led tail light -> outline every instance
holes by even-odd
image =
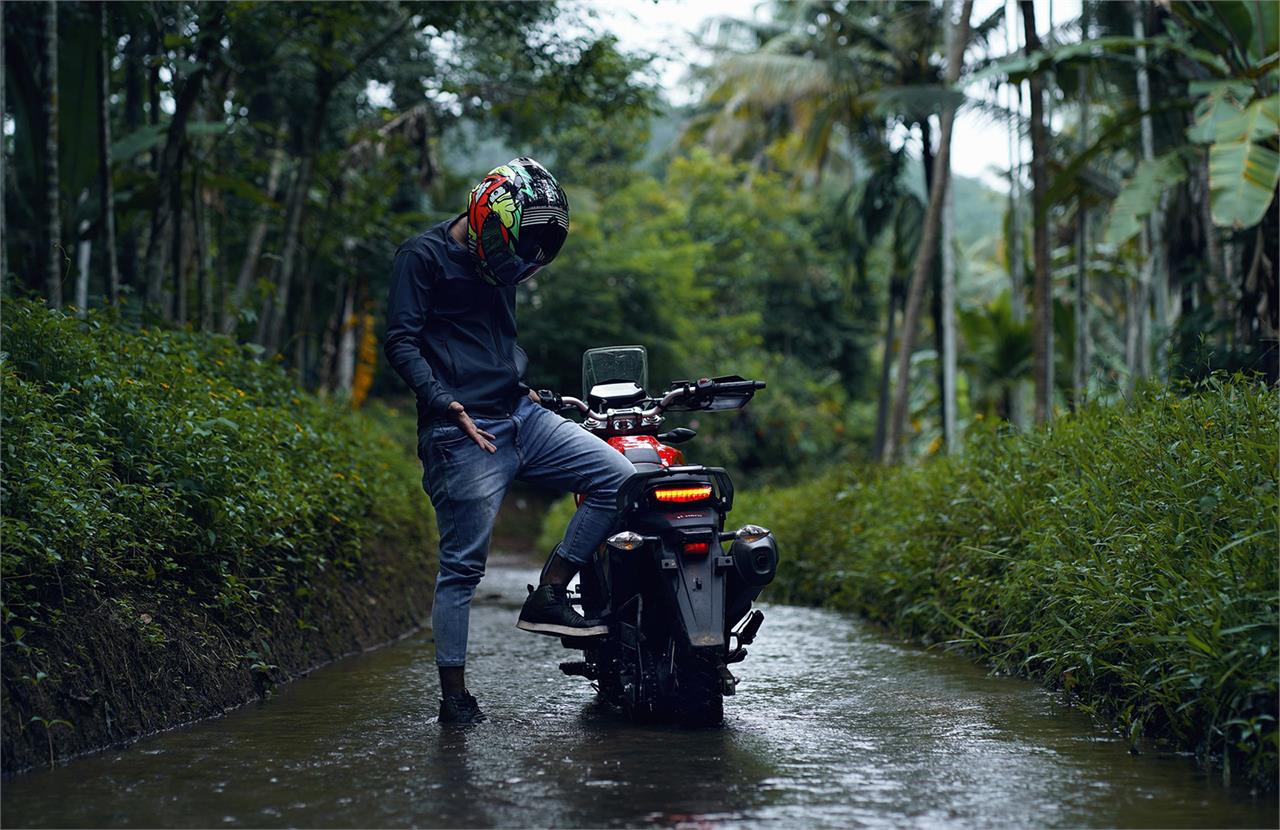
[[[670,503],[687,503],[700,501],[711,498],[713,488],[709,484],[675,487],[661,487],[654,490],[653,495],[656,501]]]
[[[710,541],[692,541],[683,543],[682,550],[685,555],[707,555],[710,550]]]

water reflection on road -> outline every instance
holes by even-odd
[[[990,676],[964,660],[897,644],[872,629],[831,611],[774,606],[739,675],[743,678],[721,731],[635,726],[597,704],[585,680],[560,676],[555,664],[572,656],[555,640],[517,632],[513,622],[531,572],[498,567],[486,579],[472,615],[471,685],[492,720],[474,729],[444,728],[432,721],[438,703],[430,632],[376,652],[338,662],[232,715],[5,783],[2,804],[5,826],[563,826],[716,825],[1024,827],[1039,826],[1277,826],[1277,800],[1224,789],[1204,779],[1185,758],[1129,754],[1123,744],[1030,683]]]

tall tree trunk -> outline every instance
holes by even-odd
[[[107,273],[107,301],[113,304],[119,300],[120,278],[117,263],[114,195],[112,177],[110,107],[110,87],[111,73],[110,60],[112,49],[107,14],[107,5],[104,1],[96,6],[99,21],[101,44],[99,59],[100,94],[98,112],[100,180],[100,204],[103,252]]]
[[[124,57],[125,82],[124,99],[124,133],[129,136],[142,126],[144,119],[144,64],[146,52],[144,36],[140,30],[129,31],[129,38]],[[121,284],[137,290],[139,278],[139,247],[140,243],[137,220],[124,222],[123,242],[119,252],[119,265]],[[134,159],[133,165],[139,165],[141,159]]]
[[[1214,342],[1220,351],[1226,349],[1231,328],[1233,287],[1229,278],[1221,237],[1212,219],[1211,210],[1208,165],[1208,148],[1200,150],[1196,174],[1196,194],[1200,212],[1199,220],[1204,234],[1209,277],[1206,285],[1211,300],[1213,312],[1212,318],[1216,331]]]
[[[1152,358],[1159,359],[1162,375],[1164,360],[1151,352],[1157,338],[1162,341],[1166,335],[1168,310],[1168,273],[1165,265],[1164,220],[1166,197],[1162,193],[1156,208],[1145,222],[1146,232],[1143,237],[1143,260],[1138,297],[1138,319],[1136,365],[1130,369],[1131,389],[1135,376],[1144,377],[1151,373]],[[1144,113],[1141,118],[1141,146],[1143,159],[1149,163],[1155,158],[1153,122],[1149,113],[1151,106],[1150,81],[1146,48],[1141,44],[1136,47],[1139,109]],[[1140,41],[1145,38],[1144,8],[1139,2],[1132,5],[1134,37]]]
[[[269,219],[276,213],[265,204],[260,210],[258,218],[250,232],[245,255],[239,271],[230,303],[226,305],[222,323],[222,331],[228,335],[235,331],[241,308],[245,303],[262,250],[268,228]],[[284,141],[281,137],[272,153],[272,158],[269,170],[266,191],[267,199],[276,200],[285,159]],[[282,121],[277,132],[282,136],[288,125]]]
[[[930,194],[921,243],[916,259],[907,298],[898,357],[898,374],[892,416],[890,420],[882,460],[889,464],[894,458],[906,427],[909,391],[910,360],[914,350],[916,331],[925,286],[938,244],[944,195],[949,183],[951,139],[955,113],[954,107],[944,107],[941,118],[939,147],[934,162],[934,187]],[[974,0],[963,0],[958,24],[951,23],[948,3],[948,25],[959,25],[947,55],[946,82],[948,87],[954,86],[958,80],[965,48],[969,39],[969,20]]]
[[[332,392],[334,387],[333,381],[336,369],[336,357],[346,303],[349,280],[348,275],[352,270],[349,254],[344,259],[344,267],[334,291],[334,306],[327,322],[321,344],[318,390],[322,393]]]
[[[957,390],[956,293],[956,267],[954,245],[954,209],[953,188],[948,187],[944,194],[942,225],[942,288],[941,292],[942,312],[942,348],[940,354],[942,373],[941,395],[942,399],[943,433],[946,450],[950,454],[959,451],[957,439]],[[952,37],[956,33],[949,27],[947,36]]]
[[[199,308],[198,317],[200,330],[208,332],[213,331],[215,318],[213,274],[207,228],[207,194],[203,185],[203,170],[204,162],[203,157],[193,168],[193,222],[196,270],[199,295]]]
[[[0,295],[9,290],[8,279],[9,272],[7,255],[8,241],[9,237],[8,233],[6,212],[3,205],[0,205]],[[4,30],[5,10],[4,5],[0,3],[0,67],[7,66],[5,53],[7,48],[2,34]],[[7,193],[8,179],[8,165],[4,163],[4,159],[0,157],[0,194]],[[7,83],[0,82],[0,114],[7,112],[6,105],[6,91]]]
[[[300,270],[304,277],[301,289],[302,296],[298,313],[294,319],[294,366],[298,376],[305,387],[310,388],[313,381],[312,369],[309,358],[311,347],[311,320],[313,312],[314,290],[314,279],[309,278],[308,269],[311,253],[305,246],[300,254]]]
[[[356,286],[354,280],[349,283],[342,314],[341,332],[336,362],[336,390],[345,396],[350,396],[354,374],[357,320],[354,312],[355,304]]]
[[[269,298],[262,314],[260,329],[264,333],[259,339],[268,351],[276,351],[281,347],[284,320],[288,310],[288,302],[300,240],[301,222],[308,194],[313,166],[313,151],[307,145],[303,151],[293,186],[290,192],[274,299]]]
[[[63,264],[65,255],[62,251],[59,172],[58,163],[59,142],[58,137],[58,54],[57,3],[53,0],[46,3],[44,17],[44,59],[42,78],[45,92],[44,101],[44,118],[45,144],[44,161],[46,258],[45,263],[45,291],[48,304],[53,308],[61,308]]]
[[[943,357],[944,343],[942,266],[936,253],[929,275],[930,313],[933,331],[935,355],[935,376],[940,408],[940,419],[945,426],[947,419]],[[922,157],[925,181],[926,200],[934,185],[934,168],[933,131],[929,119],[925,118],[920,121],[922,144]]]
[[[890,282],[886,313],[885,331],[881,369],[878,389],[877,416],[874,440],[874,458],[879,459],[884,455],[892,390],[890,382],[892,365],[896,315],[903,291],[903,283],[896,270]]]
[[[158,181],[170,184],[168,198],[159,198],[152,216],[150,239],[148,244],[146,305],[153,309],[159,309],[168,317],[168,308],[162,309],[164,281],[165,246],[170,242],[170,253],[178,266],[181,262],[181,243],[180,220],[182,200],[181,173],[187,150],[186,126],[209,72],[213,49],[218,45],[217,33],[224,9],[215,4],[208,6],[210,16],[200,21],[200,35],[194,62],[196,67],[182,84],[167,131],[164,146],[158,157],[156,174]],[[175,279],[181,280],[181,276],[175,272]],[[153,97],[153,107],[159,101]],[[153,109],[153,118],[158,115]],[[179,295],[183,287],[179,284]]]
[[[1073,359],[1072,406],[1077,410],[1085,401],[1090,373],[1089,313],[1088,298],[1089,215],[1085,199],[1082,194],[1077,196],[1076,213],[1076,240],[1077,244],[1075,286],[1075,346]],[[1080,143],[1085,150],[1089,147],[1091,127],[1090,118],[1091,70],[1085,67],[1080,74]],[[1081,9],[1081,37],[1087,42],[1091,37],[1090,14],[1090,0],[1084,0]]]
[[[175,292],[173,313],[171,319],[175,319],[181,326],[189,320],[188,297],[188,274],[185,267],[187,242],[182,179],[182,171],[186,154],[185,147],[172,173],[170,195],[173,217],[173,226],[170,267],[173,275]]]
[[[1125,361],[1130,371],[1125,390],[1130,396],[1139,379],[1151,374],[1151,356],[1152,337],[1164,327],[1165,307],[1167,303],[1161,292],[1157,292],[1156,313],[1152,315],[1152,285],[1161,281],[1161,271],[1157,263],[1164,245],[1164,231],[1165,197],[1161,196],[1154,212],[1144,221],[1139,244],[1142,251],[1142,268],[1138,276],[1138,283],[1129,294],[1129,307],[1125,311]],[[1138,107],[1142,112],[1142,159],[1148,161],[1156,158],[1155,133],[1151,120],[1151,80],[1147,72],[1147,47],[1138,45]],[[1135,3],[1133,7],[1133,34],[1136,39],[1146,37],[1142,5]]]
[[[1054,380],[1053,375],[1053,315],[1050,266],[1047,191],[1048,185],[1047,166],[1049,150],[1044,119],[1044,82],[1041,73],[1030,76],[1031,117],[1033,225],[1033,261],[1034,269],[1033,300],[1034,373],[1035,395],[1034,411],[1036,424],[1044,424],[1052,418]],[[1033,0],[1019,0],[1024,23],[1026,50],[1029,54],[1040,50],[1040,42],[1036,30]]]
[[[1025,287],[1026,280],[1025,265],[1022,194],[1023,159],[1022,136],[1022,91],[1020,82],[1008,86],[1010,120],[1009,129],[1010,184],[1009,261],[1010,293],[1010,309],[1013,322],[1021,326],[1026,321]],[[1007,415],[1009,422],[1020,429],[1027,427],[1025,383],[1020,377],[1012,381],[1008,395]],[[1008,54],[1014,54],[1020,47],[1015,7],[1009,6],[1006,10],[1006,43]]]
[[[77,227],[76,242],[76,277],[73,303],[77,317],[83,318],[87,316],[88,296],[92,259],[92,240],[90,235],[91,223],[86,219],[82,219]],[[78,203],[78,208],[82,208],[90,200],[87,187],[81,193]]]

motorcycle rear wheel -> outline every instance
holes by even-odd
[[[696,663],[687,663],[679,667],[678,685],[675,691],[675,712],[681,725],[688,727],[715,727],[723,724],[723,696],[719,676],[715,669]]]

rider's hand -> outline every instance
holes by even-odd
[[[528,393],[528,398],[536,404],[541,404],[541,397],[536,390],[530,389]]]
[[[491,443],[497,439],[494,435],[479,428],[465,411],[464,405],[457,401],[453,401],[449,405],[447,413],[449,418],[482,448],[491,453],[496,452],[496,445]]]

